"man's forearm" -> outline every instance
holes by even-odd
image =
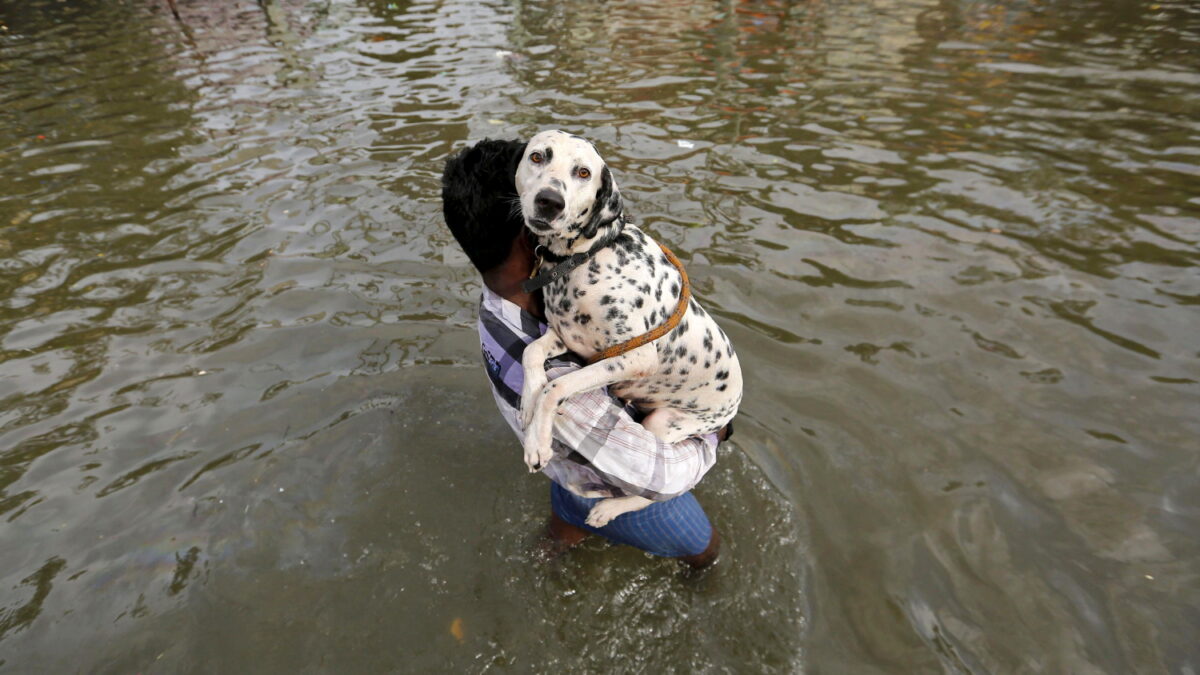
[[[668,499],[685,493],[697,484],[715,463],[717,440],[713,433],[701,438],[690,438],[671,445],[660,440],[633,419],[621,405],[602,388],[576,395],[563,404],[554,422],[554,437],[577,454],[607,482],[629,493],[657,500]],[[566,369],[555,368],[550,375],[552,379]]]

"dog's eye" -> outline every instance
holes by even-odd
[[[531,153],[529,157],[530,161],[536,164],[542,163],[543,157],[542,153],[534,151],[536,152]]]
[[[590,178],[591,173],[589,169],[581,167],[577,171],[577,176],[582,179],[586,179]]]

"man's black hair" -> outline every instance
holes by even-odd
[[[451,157],[446,163],[442,179],[443,214],[449,228],[470,260],[482,274],[507,259],[514,239],[525,225],[518,206],[514,177],[526,145],[523,141],[485,139]]]

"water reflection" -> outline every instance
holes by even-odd
[[[338,665],[356,670],[602,669],[619,660],[639,669],[895,672],[1149,671],[1193,669],[1200,502],[1196,498],[1200,203],[1196,196],[1197,28],[1188,3],[965,3],[942,0],[552,3],[273,0],[257,4],[182,3],[180,25],[161,3],[32,3],[0,8],[0,528],[0,664],[18,671],[58,666],[105,671],[239,667],[250,659],[271,671]],[[546,507],[544,484],[526,476],[480,379],[473,328],[478,282],[440,223],[440,162],[467,139],[520,136],[562,125],[597,139],[640,223],[685,257],[698,292],[737,342],[751,381],[737,444],[700,489],[730,547],[722,566],[700,579],[599,543],[548,567],[528,554]]]

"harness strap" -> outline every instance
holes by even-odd
[[[648,332],[607,348],[593,356],[588,361],[589,365],[605,359],[615,357],[647,344],[665,335],[677,326],[686,312],[691,295],[690,282],[682,264],[675,255],[664,245],[659,243],[668,260],[679,272],[681,279],[681,288],[678,302],[673,312],[666,322]]]

